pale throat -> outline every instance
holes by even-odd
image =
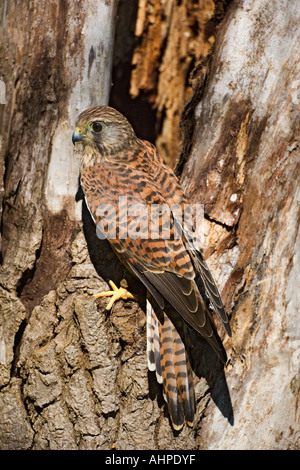
[[[94,166],[106,160],[105,156],[100,153],[97,149],[92,146],[88,145],[84,146],[84,147],[81,159],[81,165],[80,163],[81,170],[85,169],[85,168]]]

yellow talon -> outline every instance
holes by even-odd
[[[114,290],[110,291],[107,291],[95,294],[94,295],[95,298],[109,297],[110,296],[112,297],[107,306],[106,305],[106,310],[110,310],[115,302],[120,299],[124,299],[125,300],[130,299],[134,299],[134,296],[126,289],[122,287],[118,288],[114,282],[113,281],[109,281],[110,286]]]

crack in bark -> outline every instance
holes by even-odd
[[[227,224],[216,219],[210,216],[206,213],[205,212],[204,217],[205,219],[209,220],[209,221],[218,225],[226,229],[227,232],[232,232],[237,230],[239,221],[240,219],[234,224],[230,225],[227,225]]]
[[[28,322],[27,319],[23,319],[25,320],[22,320],[19,326],[19,328],[15,335],[14,343],[13,348],[13,359],[11,363],[11,377],[18,377],[19,375],[19,370],[18,365],[17,367],[20,352],[20,348],[22,337]]]

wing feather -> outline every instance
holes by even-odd
[[[170,238],[135,237],[115,238],[108,230],[107,237],[112,246],[131,271],[140,279],[152,295],[161,309],[164,309],[164,299],[170,303],[187,323],[206,338],[223,361],[227,359],[224,349],[220,344],[210,313],[198,289],[195,281],[198,275],[203,283],[208,297],[221,320],[227,332],[230,333],[228,319],[215,283],[201,253],[196,251],[194,245],[190,246],[185,238],[180,239],[174,237],[176,217],[171,211]],[[99,196],[95,201],[94,194],[95,188],[100,189],[101,203],[107,205],[110,209],[110,214],[106,218],[111,221],[115,213],[118,221],[122,220],[122,211],[126,209],[126,205],[120,206],[119,201],[120,192],[116,192],[113,184],[116,173],[118,177],[117,187],[122,188],[122,196],[126,196],[132,204],[143,203],[148,205],[155,204],[174,204],[187,202],[183,192],[174,175],[165,167],[160,168],[160,172],[149,176],[144,169],[134,168],[134,174],[128,162],[130,158],[126,161],[110,162],[93,167],[82,177],[82,184],[88,207],[96,224],[100,221],[97,207]],[[140,220],[142,233],[148,233],[150,221],[144,218]],[[170,181],[175,188],[170,197]],[[129,225],[134,219],[134,215],[128,218]],[[113,223],[108,223],[108,227],[114,229]],[[159,158],[153,154],[149,157]],[[158,181],[161,177],[161,188]],[[154,181],[154,175],[159,179]]]
[[[226,362],[227,358],[225,350],[219,338],[215,328],[210,314],[198,290],[194,281],[188,281],[194,285],[194,291],[195,295],[194,302],[191,301],[191,296],[184,296],[181,286],[182,278],[180,278],[173,273],[168,272],[160,273],[152,273],[148,271],[143,274],[156,288],[163,296],[176,310],[187,323],[207,340],[223,362]]]
[[[189,251],[191,255],[195,268],[196,272],[200,279],[205,289],[205,292],[211,303],[213,308],[220,319],[225,330],[230,337],[232,335],[228,317],[223,305],[218,288],[216,284],[205,260],[204,259],[203,255],[199,249],[196,249],[194,243],[192,246],[189,241]]]

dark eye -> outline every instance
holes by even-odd
[[[91,128],[93,132],[97,133],[101,132],[103,127],[101,123],[99,122],[94,122],[91,124]]]

